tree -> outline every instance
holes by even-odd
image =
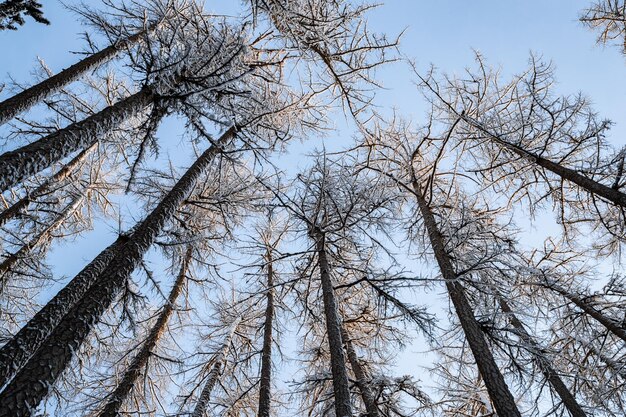
[[[18,26],[22,26],[25,22],[23,15],[28,16],[37,22],[47,25],[51,23],[44,17],[41,3],[33,0],[6,0],[0,4],[0,30],[17,30]]]
[[[593,3],[592,6],[583,11],[580,20],[587,26],[598,32],[598,42],[606,44],[616,41],[622,46],[624,52],[626,52],[626,5],[623,0],[601,0]]]

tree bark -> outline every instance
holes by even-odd
[[[4,292],[9,278],[9,274],[11,270],[19,261],[28,256],[33,249],[44,239],[50,236],[52,232],[61,226],[65,221],[69,217],[76,211],[83,200],[85,196],[75,196],[73,199],[57,217],[56,219],[19,248],[16,252],[9,254],[0,264],[0,295]]]
[[[222,346],[213,359],[213,364],[209,373],[207,380],[192,414],[191,417],[204,417],[211,397],[211,394],[220,376],[232,338],[241,321],[241,317],[238,317],[232,324],[229,332]]]
[[[167,302],[163,307],[162,311],[147,337],[140,350],[134,358],[126,371],[122,379],[113,392],[108,398],[107,402],[100,413],[98,417],[116,417],[120,415],[119,411],[146,366],[154,348],[165,331],[169,319],[174,311],[176,302],[183,289],[187,275],[188,267],[192,253],[191,248],[188,248],[182,262],[179,274],[170,292]]]
[[[511,143],[495,135],[476,121],[466,116],[459,115],[463,120],[486,135],[494,142],[500,146],[511,151],[521,157],[530,159],[537,165],[544,168],[562,178],[579,186],[588,192],[602,197],[618,206],[626,207],[626,194],[623,193],[609,186],[600,183],[579,173],[572,169],[563,166],[529,151],[517,145]]]
[[[417,202],[424,221],[434,254],[445,282],[446,287],[462,328],[490,397],[499,416],[522,417],[516,405],[515,400],[508,387],[497,365],[470,304],[466,297],[464,288],[457,280],[457,276],[449,256],[445,249],[444,239],[439,230],[433,214],[421,191],[421,188],[416,179],[412,179],[412,184]]]
[[[371,388],[371,380],[366,369],[362,364],[355,350],[351,340],[344,327],[342,325],[342,336],[346,350],[347,355],[360,392],[367,412],[367,417],[379,417],[380,415],[376,402],[375,396]]]
[[[324,309],[331,361],[331,368],[332,374],[335,405],[335,415],[338,417],[352,417],[352,411],[348,376],[341,332],[342,323],[339,314],[330,272],[325,245],[325,237],[322,231],[316,230],[311,233],[311,238],[315,239],[318,258],[318,266],[320,273],[320,277],[322,288]]]
[[[261,359],[260,384],[259,395],[259,404],[257,417],[270,417],[271,407],[271,387],[273,331],[274,307],[274,279],[273,262],[271,250],[268,248],[266,256],[267,268],[267,282],[266,305],[262,352]]]
[[[608,317],[587,303],[584,299],[577,295],[569,292],[555,283],[551,282],[546,284],[539,284],[559,294],[604,326],[609,332],[626,342],[626,329],[618,322]]]
[[[123,39],[89,56],[43,81],[7,99],[0,103],[0,126],[40,102],[50,95],[60,90],[85,74],[112,59],[122,50],[136,43],[146,35],[147,31],[142,31],[125,39]]]
[[[205,172],[214,158],[233,138],[236,129],[232,127],[222,135],[217,144],[213,145],[200,156],[151,213],[134,230],[127,241],[99,277],[97,281],[80,302],[68,313],[42,346],[38,350],[0,395],[0,401],[4,406],[0,411],[0,417],[27,417],[46,396],[51,386],[68,365],[72,358],[100,317],[111,304],[128,278],[142,259],[144,254],[152,245],[164,226],[173,216],[183,202],[193,190],[199,177]]]
[[[61,168],[57,173],[46,179],[43,183],[12,205],[0,213],[0,226],[2,226],[11,220],[25,213],[30,203],[49,192],[54,185],[67,178],[73,173],[77,166],[81,164],[93,150],[95,150],[98,144],[94,143],[89,147],[84,150]]]
[[[495,295],[501,309],[506,316],[520,338],[531,349],[527,349],[540,369],[542,373],[557,394],[572,417],[586,417],[587,415],[578,403],[574,396],[567,387],[548,359],[542,355],[543,350],[530,334],[526,330],[523,324],[514,313],[507,302],[496,291]]]
[[[113,128],[135,116],[148,107],[154,100],[155,96],[148,87],[144,88],[128,98],[124,99],[81,121],[70,125],[32,143],[0,155],[0,193],[16,185],[21,181],[45,169],[67,157],[74,152],[83,150],[96,143]]]

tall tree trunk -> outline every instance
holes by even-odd
[[[622,324],[615,320],[606,316],[600,311],[595,308],[578,295],[570,292],[553,282],[542,284],[538,284],[559,294],[604,326],[609,332],[626,342],[626,329]]]
[[[241,321],[241,317],[238,317],[232,324],[229,332],[222,346],[213,359],[213,364],[210,371],[200,396],[197,402],[191,417],[204,417],[211,397],[211,394],[221,374],[229,347],[233,336],[237,329]]]
[[[361,394],[367,413],[367,417],[379,417],[380,415],[376,402],[375,396],[371,388],[371,379],[368,374],[367,370],[362,364],[353,346],[352,341],[344,327],[342,325],[342,336],[351,368],[356,379],[356,383]]]
[[[509,389],[497,365],[470,304],[466,297],[464,288],[457,280],[457,276],[449,256],[445,249],[445,244],[433,214],[427,202],[422,193],[421,188],[417,180],[413,179],[412,184],[417,202],[424,221],[434,254],[445,282],[447,290],[477,365],[479,372],[485,383],[486,388],[499,416],[521,417],[514,398]]]
[[[86,73],[94,69],[112,59],[122,50],[131,46],[136,43],[144,37],[148,31],[142,31],[125,39],[123,39],[87,57],[57,74],[7,99],[0,103],[0,126],[26,110],[37,104],[50,95],[60,90],[81,77]]]
[[[50,388],[72,359],[74,353],[80,346],[100,317],[111,304],[118,293],[166,224],[193,190],[198,179],[208,168],[214,157],[234,138],[236,128],[232,127],[222,135],[220,139],[200,156],[157,206],[133,231],[128,240],[102,273],[98,280],[83,298],[65,317],[49,337],[0,395],[0,401],[4,406],[0,411],[0,417],[23,417],[30,416],[35,408],[46,396]]]
[[[530,334],[526,330],[523,324],[514,313],[504,298],[496,291],[495,296],[501,309],[515,330],[519,338],[529,347],[528,351],[532,356],[534,361],[536,362],[542,373],[569,412],[572,417],[586,417],[587,415],[578,403],[574,396],[567,387],[548,359],[543,355],[543,350]]]
[[[141,375],[155,347],[166,329],[169,319],[174,311],[176,302],[182,291],[187,276],[188,266],[191,259],[192,251],[189,246],[182,261],[180,272],[170,292],[167,302],[164,306],[157,320],[148,335],[140,350],[133,359],[117,387],[109,397],[107,402],[100,413],[98,417],[115,417],[119,416],[119,411],[135,384],[137,380]]]
[[[47,179],[40,185],[15,203],[0,213],[0,226],[2,226],[12,219],[17,217],[25,213],[29,204],[50,191],[52,187],[70,176],[79,165],[86,159],[89,154],[97,148],[98,143],[94,143],[89,147],[84,150],[66,164],[57,172]]]
[[[14,336],[0,350],[0,389],[15,376],[22,367],[44,342],[68,311],[80,300],[113,258],[116,251],[120,249],[127,240],[127,236],[120,236],[116,241],[103,251],[79,273],[53,298]]]
[[[67,218],[74,214],[84,200],[84,196],[75,196],[72,200],[54,220],[31,238],[29,241],[24,244],[15,252],[8,255],[0,264],[0,294],[3,293],[9,279],[9,274],[11,270],[19,261],[28,256],[33,249],[43,240],[47,238],[66,221]]]
[[[155,96],[147,86],[129,97],[116,103],[81,121],[70,125],[36,141],[15,150],[6,152],[0,156],[0,193],[16,185],[21,181],[49,167],[54,163],[60,161],[77,151],[81,151],[93,145],[114,128],[145,110],[154,100]]]
[[[271,407],[271,387],[273,331],[274,307],[274,279],[273,262],[271,249],[268,248],[266,256],[267,268],[267,283],[265,321],[264,326],[263,345],[261,359],[260,386],[259,393],[259,404],[257,417],[270,417]]]
[[[318,257],[318,265],[322,288],[324,309],[328,341],[331,359],[331,369],[332,373],[335,407],[335,415],[338,417],[352,417],[352,411],[348,376],[341,332],[342,322],[339,315],[337,303],[330,273],[325,244],[325,237],[322,231],[316,230],[311,233],[311,238],[315,240]]]
[[[502,147],[511,151],[521,157],[532,160],[535,164],[555,174],[563,179],[573,183],[584,189],[590,193],[603,197],[618,206],[626,207],[626,194],[623,193],[609,186],[600,183],[569,168],[563,166],[548,159],[544,158],[517,145],[511,143],[495,135],[476,121],[464,115],[459,115],[460,118],[489,137],[493,142]]]

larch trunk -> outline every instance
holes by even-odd
[[[267,267],[267,285],[265,318],[263,340],[263,346],[261,356],[261,364],[260,379],[259,398],[258,417],[270,417],[271,411],[272,355],[273,333],[274,305],[274,279],[273,262],[271,250],[268,249],[266,257]]]
[[[44,342],[54,329],[61,321],[65,314],[80,300],[113,258],[117,250],[123,246],[127,238],[123,236],[118,238],[115,242],[103,251],[90,263],[53,298],[14,336],[0,349],[0,389],[15,376],[22,367]]]
[[[427,202],[422,193],[418,182],[414,179],[412,183],[418,205],[423,218],[435,257],[445,282],[446,287],[460,323],[490,397],[499,416],[516,417],[522,417],[508,386],[497,365],[490,349],[486,341],[482,330],[474,315],[473,309],[466,297],[464,288],[457,281],[457,276],[445,247],[444,240],[439,230],[433,214]]]
[[[371,380],[366,369],[362,364],[353,346],[352,341],[344,327],[342,327],[342,336],[351,368],[356,379],[356,383],[362,397],[367,413],[367,417],[379,417],[380,415],[376,402],[376,399],[374,393],[371,388]]]
[[[52,187],[70,176],[74,171],[87,157],[92,151],[96,149],[98,144],[94,143],[89,147],[84,150],[66,164],[57,172],[47,179],[40,185],[15,203],[0,213],[0,226],[2,226],[11,220],[22,215],[27,211],[29,204],[50,191]]]
[[[180,272],[169,294],[168,299],[141,348],[128,367],[122,379],[108,398],[107,402],[100,413],[98,417],[118,417],[120,409],[129,395],[137,380],[141,376],[156,345],[165,331],[169,319],[174,311],[177,300],[183,289],[187,275],[188,267],[192,254],[191,247],[186,252],[182,263]]]
[[[60,161],[75,152],[84,150],[96,143],[113,129],[146,109],[154,100],[155,96],[149,88],[144,87],[142,90],[127,98],[118,102],[83,120],[70,125],[32,143],[0,155],[0,193],[15,186],[25,179],[49,167],[54,163]]]
[[[102,273],[96,282],[83,298],[64,318],[49,337],[0,395],[0,401],[4,406],[0,411],[0,417],[24,417],[31,416],[37,406],[47,395],[52,385],[69,364],[72,358],[100,317],[111,304],[131,274],[141,261],[145,253],[152,245],[164,226],[173,216],[183,202],[193,190],[198,179],[208,168],[214,158],[235,135],[234,127],[223,134],[217,144],[213,145],[200,156],[143,222],[138,225],[123,246]]]
[[[346,366],[346,358],[343,349],[343,344],[341,332],[342,325],[339,314],[330,272],[325,245],[325,238],[323,232],[319,231],[314,231],[311,236],[315,240],[318,257],[318,265],[323,295],[324,312],[331,359],[331,367],[333,382],[333,386],[335,405],[335,415],[338,417],[352,417],[352,412],[351,401],[348,376]]]
[[[112,59],[123,49],[131,46],[139,41],[146,33],[146,31],[142,31],[125,39],[119,41],[89,56],[43,81],[7,99],[0,103],[0,126],[21,113],[26,111],[43,100],[50,95],[58,91],[77,80],[87,72],[95,69],[101,65]]]
[[[211,397],[212,392],[220,377],[232,338],[237,329],[241,321],[241,317],[238,317],[232,324],[229,332],[222,346],[213,359],[213,364],[210,371],[200,396],[197,402],[191,417],[204,417]]]

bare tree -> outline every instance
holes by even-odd
[[[598,43],[608,44],[616,41],[622,46],[623,52],[626,52],[626,5],[623,0],[597,0],[590,7],[584,10],[580,18],[581,22],[598,32]]]

